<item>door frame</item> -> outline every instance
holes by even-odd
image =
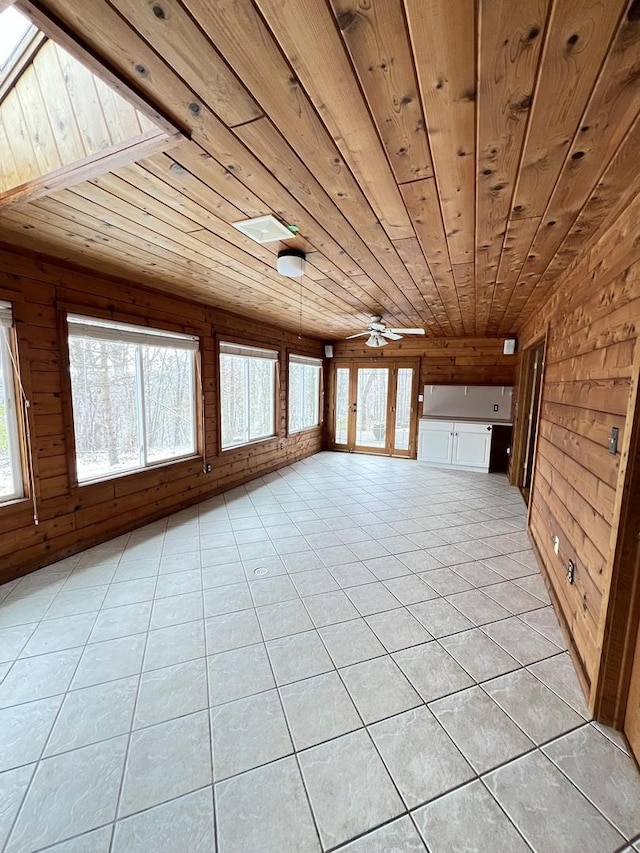
[[[522,352],[516,402],[516,414],[517,426],[514,432],[510,478],[510,482],[519,488],[527,505],[530,505],[530,497],[533,491],[536,466],[535,462],[540,421],[541,417],[546,361],[548,333],[544,334]],[[540,375],[540,384],[537,402],[537,412],[534,422],[528,418],[532,408],[535,373],[534,369],[536,352],[543,345],[543,357]],[[532,438],[533,442],[531,449],[531,472],[528,491],[524,488],[524,461]]]
[[[607,571],[611,579],[602,610],[601,631],[598,638],[602,649],[597,676],[592,687],[590,699],[596,719],[615,728],[623,728],[626,713],[640,622],[640,502],[638,498],[640,489],[640,339],[637,339],[633,371],[633,383],[630,393],[620,454],[620,464],[613,517],[618,521],[612,526]]]
[[[418,392],[420,377],[420,358],[374,358],[376,359],[338,357],[333,359],[329,376],[328,391],[329,398],[327,432],[329,449],[336,451],[390,456],[417,459],[418,414]],[[350,398],[355,401],[357,394],[357,368],[385,368],[389,370],[387,406],[386,439],[385,446],[381,448],[339,444],[335,444],[335,417],[336,373],[339,368],[350,368]],[[397,368],[410,368],[414,371],[411,393],[411,407],[408,450],[396,453],[389,451],[392,434],[390,413],[395,406],[397,387]],[[353,412],[353,422],[355,426],[355,412]],[[395,427],[395,413],[392,421]]]

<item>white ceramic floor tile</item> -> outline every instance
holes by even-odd
[[[392,656],[425,702],[429,702],[436,699],[469,687],[473,684],[473,680],[443,648],[436,641],[424,644],[413,646],[396,653]]]
[[[475,773],[430,711],[422,706],[384,720],[369,727],[370,733],[408,808],[413,809],[474,777]]]
[[[149,631],[143,668],[145,671],[166,666],[204,656],[205,652],[205,636],[203,620],[198,620]]]
[[[88,832],[47,848],[47,853],[109,853],[110,849],[112,833],[112,826],[108,825]]]
[[[211,786],[155,807],[117,822],[115,830],[112,853],[149,853],[149,851],[189,851],[189,853],[215,853],[214,819],[213,810],[213,795]]]
[[[431,703],[430,708],[466,758],[478,773],[482,773],[520,755],[533,748],[533,743],[512,721],[491,698],[478,687],[473,687]]]
[[[405,816],[369,833],[338,849],[343,853],[425,853],[426,849],[410,818]]]
[[[81,647],[42,655],[17,661],[10,670],[0,685],[0,709],[66,692],[82,653]]]
[[[7,853],[26,853],[98,827],[114,819],[127,742],[127,737],[119,737],[46,759],[39,764],[7,845]]]
[[[179,718],[132,733],[124,777],[118,817],[124,817],[211,784],[212,775],[208,713],[203,712]]]
[[[218,781],[291,754],[293,748],[277,690],[271,690],[218,706],[211,710],[211,727],[213,746],[214,779]]]
[[[252,610],[245,610],[210,618],[205,621],[206,645],[206,650],[209,655],[260,642],[262,637],[256,613]]]
[[[72,691],[66,695],[44,754],[49,756],[128,733],[131,725],[138,681],[137,676],[130,677]]]
[[[463,853],[472,853],[503,853],[527,853],[530,849],[493,798],[480,781],[475,781],[415,811],[413,817],[431,853]],[[555,851],[555,847],[549,847],[546,852]]]
[[[214,706],[273,688],[275,684],[271,668],[264,644],[260,643],[220,653],[207,658],[209,678],[210,705]]]
[[[141,670],[146,638],[144,634],[137,634],[132,636],[94,643],[86,646],[79,663],[71,687],[75,689],[138,674]]]
[[[134,727],[138,728],[154,724],[202,710],[208,707],[208,695],[206,662],[203,657],[164,668],[144,672],[140,680],[139,691],[134,720]]]
[[[368,724],[421,704],[421,699],[397,665],[389,655],[351,665],[340,670],[341,676],[364,722]]]
[[[120,607],[110,608],[100,612],[95,620],[89,641],[93,643],[114,639],[144,632],[148,630],[153,602],[149,601]]]
[[[0,772],[38,761],[51,730],[62,701],[62,696],[56,696],[16,705],[0,710]]]
[[[316,818],[324,849],[338,845],[401,814],[404,808],[386,769],[366,732],[359,730],[302,752],[299,757],[302,772]]]
[[[219,783],[215,787],[218,846],[220,853],[247,853],[251,851],[263,851],[267,853],[320,853],[320,847],[299,770],[294,758],[290,757],[266,765]]]
[[[471,676],[475,681],[480,682],[519,668],[520,664],[500,646],[477,628],[441,638],[439,642],[446,650]]]
[[[544,743],[581,725],[584,721],[576,712],[541,682],[525,669],[520,669],[485,683],[482,687],[536,744]]]
[[[540,751],[535,751],[489,774],[484,781],[491,792],[534,850],[562,853],[584,853],[588,851],[616,851],[625,840],[565,776]],[[520,794],[524,789],[527,793],[525,798]]]
[[[616,827],[628,839],[634,838],[640,831],[640,778],[635,763],[607,738],[593,727],[587,725],[547,745],[543,750],[559,768]]]
[[[334,666],[320,638],[319,634],[315,631],[309,631],[298,634],[290,635],[267,643],[267,647],[277,684],[281,685],[300,680],[332,670]]]
[[[280,688],[280,693],[296,750],[301,750],[362,727],[362,722],[337,672],[331,672],[286,685]]]
[[[15,818],[19,810],[25,794],[34,773],[36,764],[28,764],[0,774],[0,844],[4,850],[4,845],[9,835]]]

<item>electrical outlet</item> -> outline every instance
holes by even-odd
[[[494,412],[498,412],[499,410],[499,406],[498,404],[494,404],[493,406],[493,410]]]
[[[280,441],[278,445],[278,447],[280,450],[284,449],[284,441]]]
[[[569,584],[572,585],[574,584],[576,566],[574,561],[570,558],[567,565],[567,570],[566,577]]]
[[[208,461],[205,465],[205,473],[210,474],[212,471],[212,464],[209,462]]]
[[[555,536],[553,542],[554,542],[553,549],[554,547],[554,552],[557,556],[559,554],[560,540],[558,536]]]

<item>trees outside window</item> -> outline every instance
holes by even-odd
[[[22,497],[24,493],[22,476],[18,420],[16,405],[15,385],[10,333],[13,322],[11,304],[0,301],[0,504]]]
[[[195,369],[198,341],[195,337],[69,315],[69,354],[78,482],[103,478],[192,455],[196,452]]]
[[[322,360],[293,355],[289,358],[289,404],[288,409],[289,433],[296,432],[317,426],[320,422],[320,400]]]
[[[275,415],[277,352],[225,342],[220,345],[220,381],[221,447],[225,449],[263,439],[275,435]]]

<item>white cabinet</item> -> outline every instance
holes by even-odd
[[[452,460],[454,437],[454,423],[442,421],[420,421],[418,459],[435,465],[450,464]]]
[[[488,471],[491,450],[492,426],[486,423],[455,422],[425,419],[420,421],[418,455],[418,459],[432,465],[482,471]]]

